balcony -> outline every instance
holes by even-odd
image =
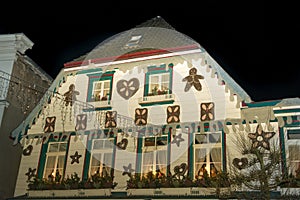
[[[170,104],[174,102],[175,100],[175,95],[173,94],[163,94],[161,95],[157,95],[145,96],[138,99],[138,103],[143,106],[159,105],[166,104]]]

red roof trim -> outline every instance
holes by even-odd
[[[136,58],[149,56],[158,55],[162,54],[175,52],[189,50],[195,49],[199,48],[199,45],[195,44],[191,45],[172,48],[162,49],[158,49],[140,52],[136,52],[122,55],[120,56],[116,56],[100,58],[92,59],[91,62],[96,64],[98,63],[102,63],[119,60],[123,60]],[[88,64],[88,60],[83,60],[85,61],[77,61],[65,63],[64,66],[65,68],[69,68],[78,66],[82,65],[86,65]]]

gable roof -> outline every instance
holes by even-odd
[[[66,68],[79,66],[85,62],[91,62],[95,63],[100,62],[104,63],[124,59],[129,59],[135,56],[145,57],[152,54],[164,54],[176,51],[193,50],[197,48],[210,71],[212,76],[217,76],[218,80],[224,82],[227,89],[230,93],[231,98],[235,95],[237,95],[238,103],[243,101],[248,102],[252,101],[248,94],[241,88],[205,50],[202,46],[189,37],[177,31],[164,20],[160,17],[155,17],[129,30],[118,34],[108,39],[101,43],[88,54],[82,56],[70,62],[65,64]],[[66,70],[61,70],[60,72],[53,82],[51,86],[39,103],[23,122],[13,131],[11,135],[15,140],[14,145],[19,141],[20,137],[26,134],[27,129],[31,127],[35,120],[39,115],[44,106],[52,96],[56,94],[57,89],[68,75],[72,74],[74,72],[66,72]],[[133,36],[141,36],[136,46],[125,46],[132,37]]]
[[[90,60],[94,63],[98,63],[101,62],[101,59],[107,62],[123,59],[124,55],[127,58],[129,54],[133,54],[137,52],[151,52],[156,54],[160,54],[168,52],[172,52],[177,51],[177,48],[182,49],[183,47],[192,48],[201,48],[201,46],[194,40],[188,36],[177,31],[170,25],[161,17],[157,16],[133,28],[115,35],[102,42],[98,45],[90,52],[72,61],[65,64],[65,67],[72,67],[80,65],[85,61]],[[138,40],[136,45],[127,45],[133,37],[140,37]]]

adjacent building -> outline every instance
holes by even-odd
[[[19,33],[17,34],[10,34],[0,35],[0,144],[1,148],[0,155],[1,162],[0,167],[0,199],[8,198],[13,196],[22,152],[22,147],[19,145],[13,146],[10,133],[25,119],[38,102],[52,82],[52,78],[48,75],[32,60],[25,54],[26,50],[31,49],[34,44],[24,34]]]

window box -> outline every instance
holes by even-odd
[[[135,189],[128,189],[127,192],[127,196],[207,196],[216,195],[216,188],[212,188],[194,187],[183,187],[185,188],[179,187],[181,188],[153,188],[145,189],[147,188]],[[225,187],[227,188],[220,188],[220,195],[230,195],[230,187]]]
[[[298,188],[294,187],[296,188],[290,187],[281,187],[280,190],[281,196],[300,196],[300,190],[299,186]]]
[[[161,104],[170,104],[174,102],[175,100],[175,95],[173,94],[164,94],[162,95],[145,96],[140,98],[139,97],[139,101],[138,99],[139,104],[143,106],[144,104],[144,106],[148,105]]]
[[[111,190],[110,188],[107,188],[103,189],[81,189],[63,190],[28,190],[28,196],[31,197],[73,197],[79,197],[98,196],[111,196]]]

